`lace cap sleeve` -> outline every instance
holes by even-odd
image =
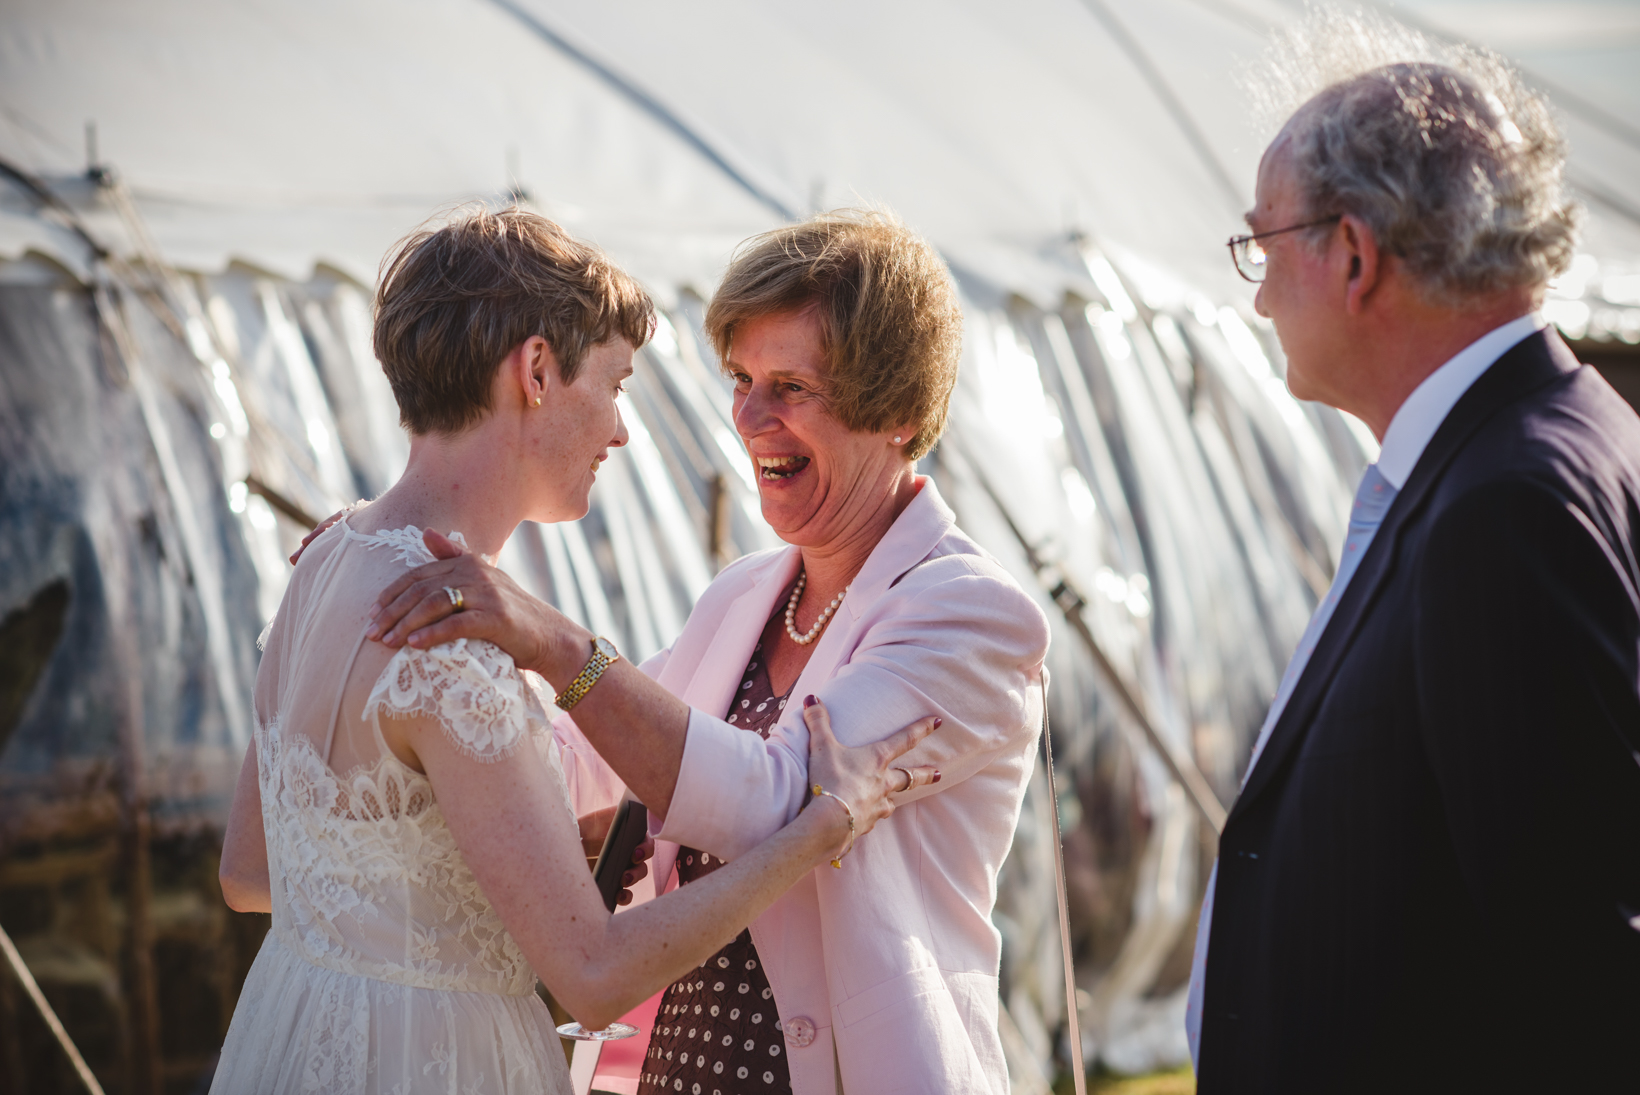
[[[422,715],[436,718],[463,754],[483,762],[493,762],[508,756],[533,734],[546,732],[549,725],[541,699],[508,654],[489,642],[460,639],[424,651],[404,646],[388,662],[371,693],[362,716],[367,719],[376,711],[391,717]]]

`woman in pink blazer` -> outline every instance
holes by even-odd
[[[727,567],[704,593],[673,646],[638,669],[599,652],[598,641],[476,558],[462,554],[422,568],[382,594],[382,641],[427,646],[462,636],[493,640],[568,695],[575,714],[558,719],[573,788],[624,782],[655,818],[657,888],[686,884],[747,851],[797,814],[814,792],[807,774],[808,737],[798,697],[823,699],[841,741],[867,745],[932,712],[944,726],[905,756],[895,813],[829,867],[809,873],[731,944],[666,992],[640,1078],[640,1092],[951,1093],[1005,1093],[1009,1087],[996,1025],[1000,936],[990,921],[998,872],[1012,841],[1042,718],[1041,672],[1049,635],[1044,614],[997,563],[960,531],[932,483],[913,469],[943,431],[960,346],[960,313],[950,276],[929,245],[883,214],[831,214],[753,239],[737,254],[707,314],[707,328],[735,385],[735,423],[756,466],[763,514],[790,547],[748,556]],[[446,587],[461,589],[466,611],[453,615]]]

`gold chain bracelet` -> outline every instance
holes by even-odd
[[[823,789],[820,784],[816,783],[812,785],[812,793],[817,797],[822,796],[831,798],[839,803],[843,808],[847,816],[849,829],[847,844],[837,855],[830,860],[830,864],[836,869],[841,869],[841,860],[851,851],[855,839],[856,829],[854,816],[848,803],[839,796]]]

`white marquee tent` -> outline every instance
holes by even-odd
[[[146,1091],[208,1071],[255,929],[226,916],[200,874],[246,734],[255,634],[278,600],[298,519],[384,487],[405,447],[368,344],[368,287],[385,249],[426,216],[464,201],[524,200],[610,250],[663,304],[662,329],[640,358],[631,446],[600,481],[593,514],[578,526],[523,528],[502,562],[541,593],[639,656],[663,646],[722,559],[770,543],[697,322],[727,255],[741,238],[821,207],[887,203],[943,250],[964,292],[967,332],[951,433],[926,466],[970,530],[1016,572],[1056,620],[1053,709],[1084,1044],[1113,1068],[1136,1071],[1183,1060],[1182,987],[1216,804],[1228,801],[1279,672],[1331,571],[1354,478],[1374,447],[1357,425],[1286,395],[1278,349],[1222,248],[1245,206],[1265,136],[1237,80],[1270,35],[1302,12],[1279,0],[750,3],[576,5],[535,0],[356,0],[265,2],[6,0],[0,15],[0,584],[0,857],[0,891],[58,911],[6,926],[111,1089]],[[1574,147],[1569,177],[1590,208],[1586,250],[1550,305],[1570,334],[1640,343],[1640,3],[1428,2],[1394,9],[1415,26],[1496,46],[1552,93]],[[1002,1023],[1016,1089],[1038,1091],[1064,1060],[1048,800],[1034,783],[997,910],[1005,945]],[[0,1063],[17,1075],[54,1076],[49,1048]],[[1142,721],[1126,711],[1110,673],[1138,695]]]

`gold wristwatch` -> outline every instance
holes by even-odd
[[[598,637],[593,641],[593,652],[589,660],[564,691],[557,696],[556,705],[562,710],[567,712],[587,694],[609,666],[620,659],[618,651],[612,642],[606,638]]]

